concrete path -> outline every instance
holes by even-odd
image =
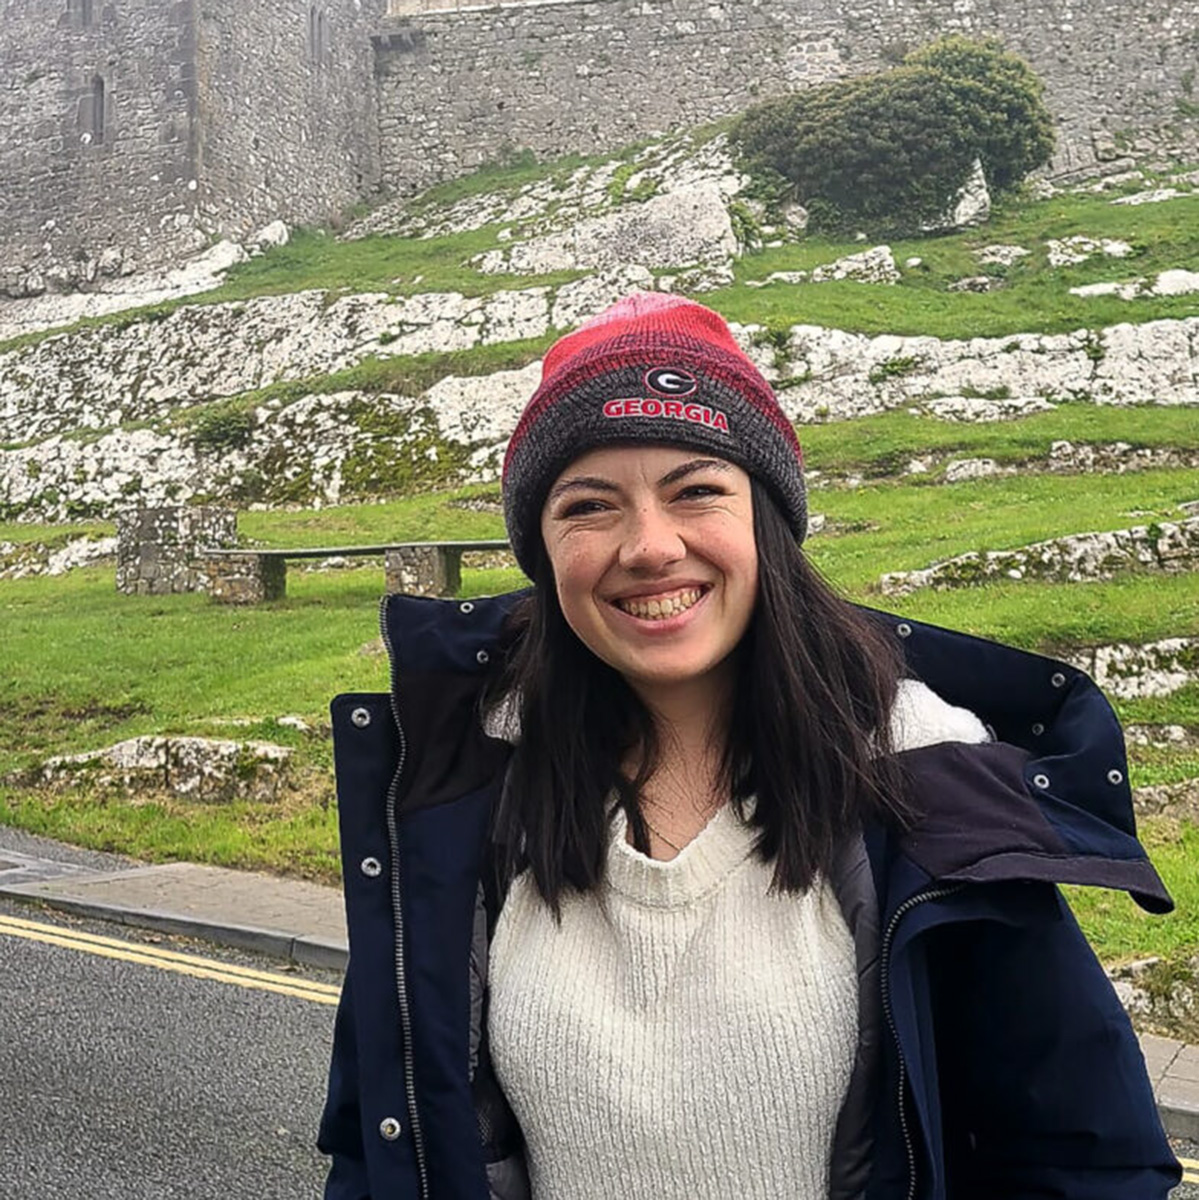
[[[23,838],[20,850],[6,848],[13,839],[0,837],[0,893],[76,914],[193,937],[268,954],[317,967],[344,969],[347,953],[343,904],[340,889],[247,872],[183,863],[150,867],[111,856],[88,855],[43,839]],[[1140,1040],[1165,1128],[1172,1137],[1199,1140],[1199,1048],[1170,1039],[1145,1034]]]

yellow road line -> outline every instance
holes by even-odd
[[[0,928],[7,926],[59,936],[63,936],[97,945],[118,949],[132,948],[140,954],[165,960],[201,965],[244,977],[275,981],[285,977],[194,955],[167,950],[141,943],[136,943],[110,938],[63,926],[0,915]],[[335,996],[339,995],[339,987],[306,980],[305,987]]]
[[[1179,1161],[1184,1169],[1199,1171],[1199,1161],[1179,1157]]]
[[[327,1005],[337,1005],[339,989],[330,985],[262,972],[222,962],[98,936],[53,925],[0,916],[0,934],[84,952],[107,958],[151,966],[176,973],[289,996]]]

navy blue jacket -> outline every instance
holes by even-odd
[[[977,712],[996,739],[981,745],[943,743],[903,754],[918,817],[907,831],[867,828],[836,889],[858,948],[861,1025],[858,1058],[837,1133],[829,1195],[838,1200],[1161,1200],[1181,1175],[1163,1134],[1136,1035],[1054,884],[1079,882],[1126,890],[1149,912],[1169,912],[1171,902],[1135,835],[1122,736],[1110,706],[1087,676],[1061,663],[960,634],[877,613],[901,642],[910,672],[951,703]],[[487,942],[502,900],[496,889],[489,826],[511,748],[482,731],[479,694],[495,662],[512,596],[462,602],[391,596],[380,607],[381,628],[392,662],[392,693],[339,696],[332,707],[350,957],[339,1013],[319,1147],[332,1157],[326,1200],[514,1200],[529,1196],[519,1130],[491,1071],[486,1044]]]

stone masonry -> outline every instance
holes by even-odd
[[[217,603],[237,605],[249,605],[283,598],[286,593],[286,561],[281,557],[250,552],[232,554],[210,555],[204,559],[208,590],[213,601]]]
[[[88,287],[99,277],[164,263],[203,246],[211,234],[242,236],[275,218],[311,225],[343,211],[373,189],[378,177],[371,34],[383,14],[383,0],[317,0],[288,4],[219,0],[6,0],[0,42],[0,297]]]
[[[386,551],[385,562],[386,592],[438,596],[454,596],[461,588],[460,553],[449,552],[439,546],[405,546]]]
[[[1111,146],[1114,132],[1180,121],[1193,70],[1199,7],[1195,0],[1169,0],[1152,10],[1137,0],[846,0],[570,0],[478,6],[465,11],[455,1],[431,6],[426,0],[396,0],[376,42],[381,161],[384,185],[397,192],[409,191],[524,148],[543,156],[616,148],[663,130],[699,124],[729,115],[767,96],[886,66],[908,49],[942,34],[1000,35],[1008,47],[1026,57],[1047,83],[1047,103],[1059,122],[1060,145],[1054,172],[1083,168]]]
[[[466,5],[456,0],[316,0],[288,5],[226,0],[7,0],[0,57],[0,291],[17,297],[90,284],[97,278],[178,256],[213,233],[240,236],[276,217],[309,224],[336,218],[356,202],[384,191],[407,192],[523,150],[542,156],[616,148],[662,131],[722,118],[767,96],[882,67],[941,33],[998,34],[1042,75],[1061,136],[1054,172],[1068,172],[1117,155],[1117,135],[1166,126],[1195,133],[1190,104],[1199,0],[1166,0],[1151,9],[1139,0],[611,0],[572,0]]]
[[[202,547],[234,547],[237,540],[236,510],[213,505],[192,507],[174,506],[126,510],[118,515],[117,589],[124,594],[166,594],[207,590],[209,583],[205,564],[198,559],[197,552]]]

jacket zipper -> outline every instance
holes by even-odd
[[[926,901],[942,899],[961,891],[965,885],[957,884],[928,890],[914,895],[900,905],[889,922],[882,941],[880,960],[880,984],[885,1015],[896,1049],[899,1067],[898,1093],[897,1097],[900,1126],[908,1162],[908,1181],[907,1200],[914,1200],[916,1189],[916,1156],[907,1118],[906,1098],[907,1074],[890,996],[890,961],[891,945],[900,920],[910,911]]]
[[[389,657],[391,681],[389,700],[399,739],[399,755],[396,769],[387,793],[386,816],[391,861],[390,884],[394,922],[395,978],[403,1045],[404,1079],[409,1120],[411,1125],[421,1200],[430,1200],[426,1154],[415,1089],[413,1043],[409,1000],[405,969],[403,936],[404,930],[400,882],[398,823],[397,818],[398,789],[406,758],[407,746],[397,702],[398,670],[388,627],[386,610],[388,597],[384,596],[379,603],[379,624],[381,636]]]

